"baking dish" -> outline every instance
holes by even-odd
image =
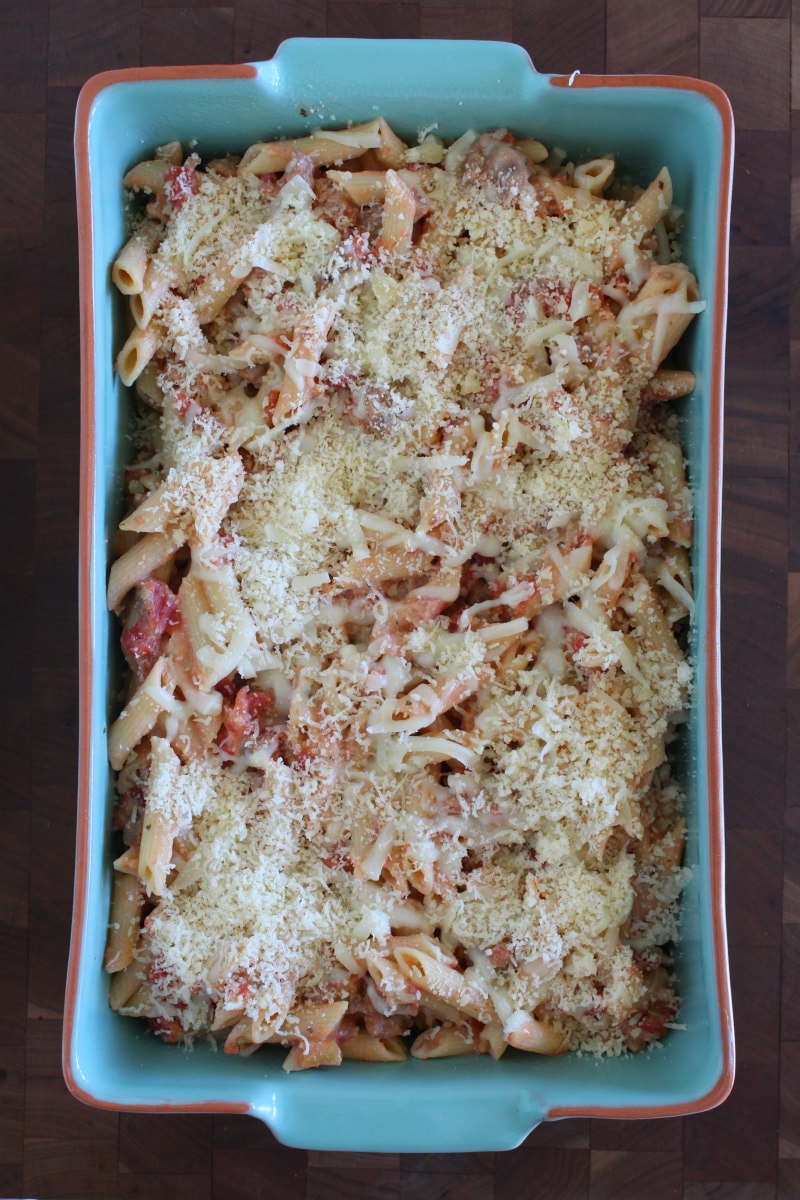
[[[81,716],[78,835],[73,929],[65,1011],[64,1074],[72,1093],[92,1105],[140,1111],[243,1112],[258,1116],[286,1144],[318,1149],[432,1152],[511,1149],[541,1120],[573,1116],[649,1117],[697,1112],[722,1102],[733,1084],[734,1048],[725,936],[718,640],[718,589],[722,405],[728,225],[733,130],[728,99],[714,86],[692,79],[537,75],[524,49],[505,43],[294,39],[283,44],[273,60],[250,65],[120,71],[94,77],[82,90],[77,112],[76,151],[81,253],[82,386],[81,600]],[[104,605],[107,547],[118,518],[131,405],[111,367],[123,324],[110,284],[110,265],[126,234],[122,174],[161,142],[178,138],[204,156],[243,149],[254,141],[362,121],[381,114],[408,140],[435,122],[442,137],[505,125],[581,157],[613,152],[625,173],[644,184],[666,163],[686,219],[681,251],[709,305],[680,347],[681,363],[696,372],[698,389],[681,416],[696,509],[695,579],[698,604],[690,640],[697,684],[678,769],[687,794],[689,884],[683,898],[682,937],[675,956],[684,1027],[670,1032],[660,1049],[620,1059],[546,1058],[510,1052],[499,1063],[487,1058],[428,1061],[385,1067],[349,1062],[333,1072],[282,1073],[280,1053],[267,1049],[247,1059],[230,1058],[202,1044],[190,1051],[165,1045],[109,1009],[102,962],[110,889],[109,828],[113,793],[104,738],[119,678],[116,625]]]

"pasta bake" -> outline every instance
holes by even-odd
[[[145,1019],[165,1041],[218,1040],[234,1055],[272,1042],[288,1047],[285,1069],[482,1053],[639,1050],[663,1036],[679,1013],[669,954],[684,880],[682,798],[666,754],[687,706],[692,678],[680,634],[691,613],[691,499],[671,400],[691,393],[695,380],[667,357],[703,304],[677,244],[678,214],[666,168],[644,190],[617,180],[612,157],[580,162],[502,129],[442,141],[431,128],[409,147],[381,118],[206,161],[170,142],[125,176],[142,209],[111,273],[130,304],[131,328],[116,367],[141,400],[107,603],[120,616],[129,683],[109,736],[120,836],[106,958],[113,1008]]]

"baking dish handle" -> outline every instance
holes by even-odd
[[[377,99],[413,97],[423,102],[468,95],[470,104],[498,97],[529,100],[543,77],[539,77],[527,52],[517,44],[492,41],[462,41],[335,38],[293,38],[282,42],[272,60],[252,63],[265,90],[278,96],[291,96],[301,99],[300,116],[316,116],[317,123],[347,118],[346,108],[369,104],[378,116],[381,106]],[[413,65],[404,75],[401,89],[392,84],[389,66],[401,57]]]
[[[250,1114],[264,1122],[283,1144],[311,1150],[419,1153],[497,1151],[517,1147],[546,1116],[546,1107],[526,1089],[509,1089],[498,1096],[491,1087],[464,1087],[457,1077],[449,1080],[438,1078],[431,1089],[396,1087],[384,1076],[362,1087],[333,1094],[310,1081],[308,1088],[285,1091],[278,1097],[274,1092],[251,1106]]]

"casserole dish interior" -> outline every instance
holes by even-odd
[[[286,41],[270,62],[222,68],[178,68],[109,73],[88,82],[79,101],[76,141],[80,225],[83,386],[81,605],[81,753],[75,911],[66,1007],[64,1067],[68,1085],[80,1099],[110,1108],[252,1112],[287,1144],[318,1149],[432,1152],[511,1148],[540,1121],[569,1115],[656,1116],[699,1111],[722,1101],[732,1086],[733,1041],[724,932],[717,611],[722,389],[728,208],[732,146],[731,111],[721,91],[697,81],[662,78],[557,78],[538,75],[522,48],[504,43],[303,40]],[[692,708],[678,751],[677,773],[686,791],[689,834],[685,860],[693,874],[682,901],[682,937],[675,953],[682,1023],[656,1049],[619,1059],[546,1058],[510,1051],[503,1059],[469,1058],[380,1066],[349,1062],[332,1072],[282,1073],[280,1050],[268,1048],[249,1058],[232,1058],[201,1044],[191,1050],[163,1045],[136,1023],[110,1011],[102,963],[111,881],[110,815],[114,796],[104,741],[122,676],[116,622],[104,609],[107,551],[119,518],[132,403],[111,367],[124,336],[122,310],[110,284],[110,264],[126,236],[126,212],[121,181],[126,170],[166,140],[179,139],[205,157],[244,149],[254,141],[368,120],[381,113],[412,144],[425,126],[445,137],[502,126],[564,148],[574,160],[611,152],[625,175],[644,185],[667,164],[685,220],[681,256],[696,275],[708,306],[679,346],[678,364],[696,372],[697,392],[678,404],[696,509],[694,561],[697,608],[689,639],[696,680]]]

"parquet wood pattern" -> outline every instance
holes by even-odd
[[[796,0],[571,0],[193,0],[4,0],[0,5],[0,145],[8,168],[0,172],[0,514],[0,626],[4,633],[0,683],[0,799],[3,867],[0,877],[0,1196],[118,1200],[446,1200],[787,1200],[800,1197],[800,699],[800,300],[796,299],[800,242],[800,3]],[[258,1122],[226,1116],[113,1114],[83,1107],[68,1094],[61,1078],[60,1035],[71,899],[76,763],[76,573],[79,418],[77,268],[71,137],[77,90],[90,74],[113,67],[268,58],[283,38],[298,35],[510,38],[524,45],[542,71],[697,73],[722,85],[731,95],[739,127],[733,221],[724,511],[723,631],[730,944],[739,1054],[737,1085],[723,1108],[690,1119],[632,1123],[571,1120],[538,1128],[520,1149],[505,1154],[391,1156],[309,1153],[283,1148]]]

